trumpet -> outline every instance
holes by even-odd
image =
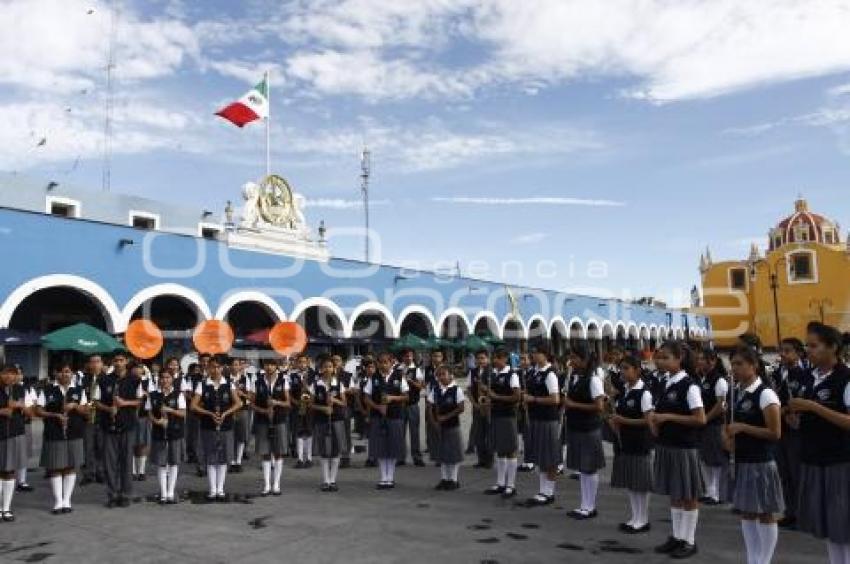
[[[306,392],[301,394],[299,402],[299,416],[306,416],[309,406],[311,402],[312,398],[310,394]]]
[[[92,425],[96,423],[97,408],[94,401],[90,401],[90,408],[89,421]],[[89,392],[89,399],[94,398],[95,389],[97,388],[97,376],[93,374],[91,386]]]

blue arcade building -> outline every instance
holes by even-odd
[[[258,184],[246,183],[239,211],[229,204],[224,214],[203,210],[181,209],[172,205],[120,194],[86,191],[51,183],[46,185],[15,175],[0,176],[0,256],[4,257],[0,280],[0,327],[33,339],[13,340],[4,346],[6,360],[23,364],[28,374],[46,376],[49,356],[38,344],[37,336],[80,320],[119,335],[134,318],[149,318],[159,325],[169,338],[165,354],[181,354],[191,349],[190,332],[202,319],[226,319],[240,338],[284,320],[298,321],[306,328],[312,347],[336,348],[349,354],[408,333],[454,339],[485,332],[505,339],[512,348],[533,347],[535,342],[550,341],[556,351],[565,351],[571,339],[591,339],[602,350],[614,342],[635,349],[652,348],[665,339],[709,339],[711,330],[707,318],[672,309],[526,287],[511,286],[450,274],[419,271],[329,257],[323,226],[314,233],[307,225],[302,210],[303,200],[281,177],[269,176]]]

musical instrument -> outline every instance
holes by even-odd
[[[68,415],[66,411],[66,394],[61,394],[62,398],[61,413],[62,416],[60,420],[61,427],[63,440],[67,440],[68,419]]]
[[[736,405],[735,394],[737,385],[733,381],[730,386],[730,407],[723,412],[727,415],[728,424],[734,424],[734,413]],[[730,441],[729,464],[729,471],[730,479],[734,482],[736,473],[735,462],[735,448],[736,442],[735,437],[732,437]]]
[[[490,396],[491,381],[492,375],[489,369],[481,375],[482,381],[478,383],[478,396],[477,398],[481,414],[485,417],[489,417],[491,412],[492,402]]]
[[[119,407],[118,407],[117,403],[119,391],[118,388],[118,384],[117,381],[113,389],[112,400],[112,404],[113,410],[110,414],[110,428],[112,431],[116,431],[118,426],[117,423],[117,415]]]
[[[96,422],[97,409],[93,400],[94,396],[94,392],[98,385],[97,379],[97,375],[92,374],[92,380],[89,392],[90,409],[89,422],[94,425]]]
[[[299,402],[299,416],[306,416],[311,402],[313,397],[307,392],[303,392],[300,397]]]

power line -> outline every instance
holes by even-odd
[[[116,22],[117,18],[114,0],[110,0],[110,29],[108,41],[108,54],[106,72],[106,84],[104,118],[103,164],[102,175],[102,191],[109,191],[111,186],[111,169],[114,101],[113,74],[115,63]]]
[[[363,198],[365,222],[364,244],[365,256],[365,262],[370,262],[370,238],[369,231],[370,227],[369,210],[369,181],[371,165],[370,160],[370,153],[367,147],[364,147],[361,156],[361,190]]]

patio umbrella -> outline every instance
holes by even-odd
[[[41,341],[49,350],[67,350],[90,354],[101,353],[110,353],[120,350],[124,350],[124,346],[117,340],[108,334],[96,328],[84,323],[79,323],[58,330],[43,336]]]
[[[421,350],[427,348],[427,345],[426,341],[413,334],[407,334],[394,342],[391,347],[394,350],[406,350],[404,349]]]
[[[271,328],[266,328],[255,331],[243,338],[244,342],[252,344],[267,345],[269,344],[269,337]]]
[[[481,336],[486,342],[494,346],[504,345],[505,341],[491,334],[487,334]]]
[[[492,346],[489,342],[484,339],[480,337],[475,335],[470,335],[463,343],[464,348],[470,351],[487,350],[491,350]]]
[[[455,344],[447,340],[441,339],[433,335],[428,337],[425,341],[425,347],[430,350],[433,350],[447,348],[455,348]]]

